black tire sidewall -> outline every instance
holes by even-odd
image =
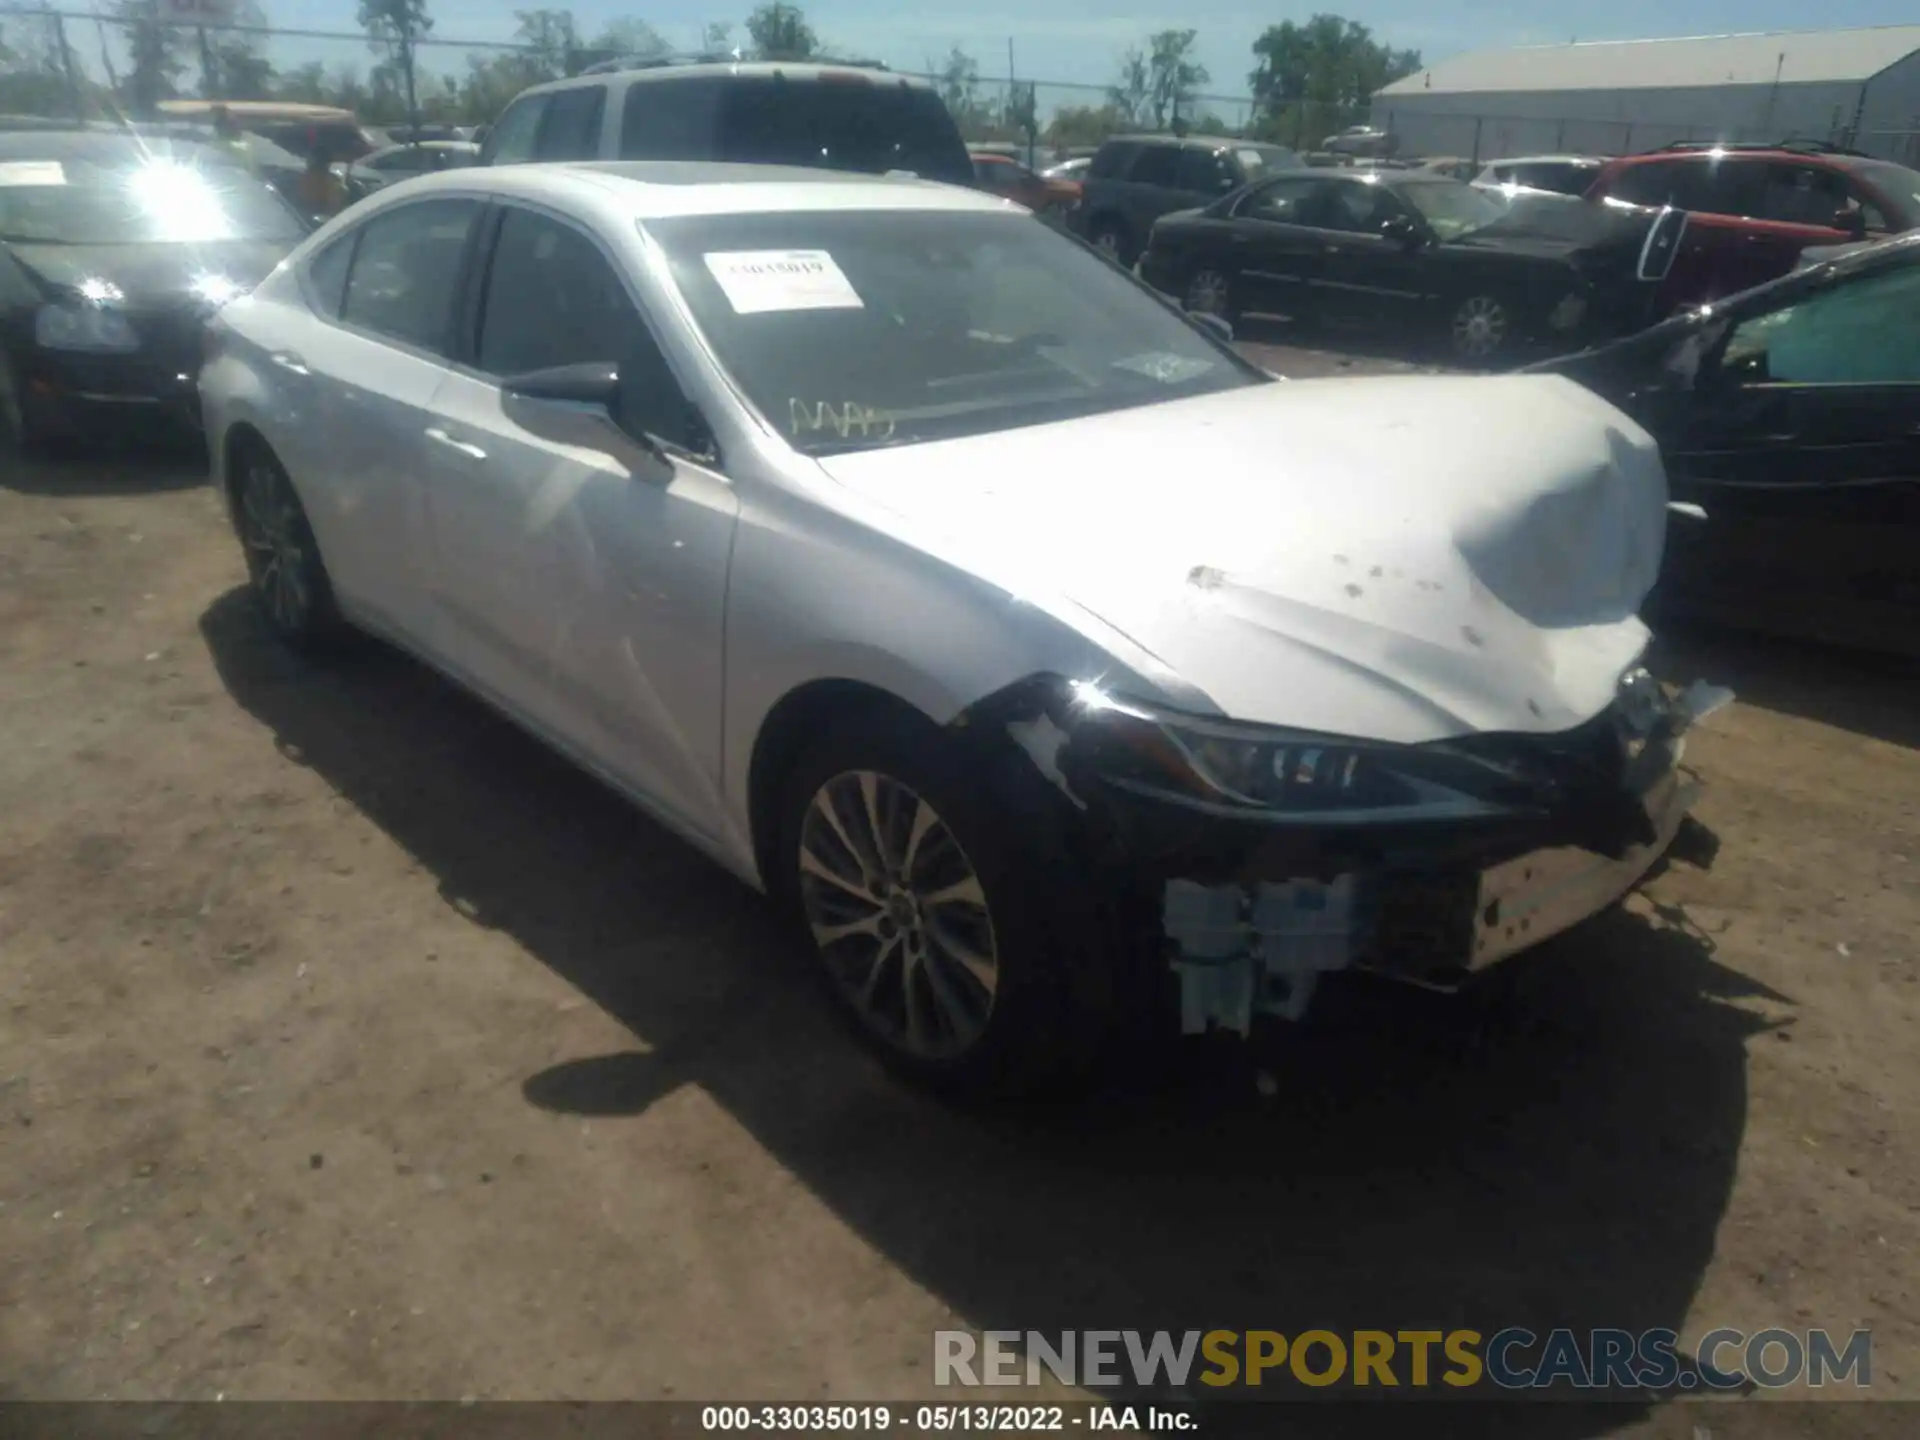
[[[795,941],[844,1019],[894,1070],[961,1098],[1011,1095],[1088,1073],[1100,1051],[1112,1011],[1111,979],[1103,979],[1102,927],[1079,848],[1051,801],[1065,802],[1040,779],[1022,784],[1016,766],[1032,764],[1022,755],[987,758],[923,718],[881,711],[836,724],[807,748],[782,787],[770,890]],[[830,975],[811,938],[799,894],[798,855],[802,820],[818,789],[835,775],[854,770],[873,770],[898,780],[934,807],[969,857],[986,895],[998,954],[996,993],[986,1032],[972,1049],[953,1059],[934,1060],[901,1051],[873,1032]]]

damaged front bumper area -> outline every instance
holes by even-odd
[[[1178,983],[1182,1030],[1250,1032],[1256,1017],[1302,1018],[1322,974],[1355,969],[1441,990],[1610,906],[1640,881],[1673,841],[1698,789],[1679,767],[1688,729],[1733,697],[1703,684],[1674,697],[1638,668],[1622,678],[1618,700],[1593,721],[1562,735],[1477,735],[1424,745],[1398,746],[1165,715],[1109,697],[1090,686],[1041,680],[999,696],[969,721],[999,724],[1082,814],[1096,852],[1158,915],[1162,952]]]

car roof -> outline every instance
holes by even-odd
[[[529,87],[514,98],[577,88],[603,87],[614,81],[658,82],[695,78],[785,79],[791,81],[816,81],[830,75],[839,78],[861,76],[875,86],[894,86],[905,89],[933,90],[929,81],[857,63],[768,61],[749,62],[673,63],[578,75]]]
[[[1288,147],[1273,142],[1238,139],[1230,136],[1210,135],[1194,135],[1180,136],[1147,133],[1143,134],[1118,134],[1107,137],[1102,145],[1121,143],[1148,146],[1203,148],[1214,151],[1231,148],[1244,149],[1286,151]]]
[[[615,211],[629,220],[681,216],[833,210],[900,210],[1027,214],[1009,201],[974,190],[906,176],[883,176],[796,167],[683,161],[589,161],[466,168],[439,172],[407,183],[404,196],[414,199],[440,190],[488,193],[531,200],[568,201],[603,212]]]
[[[1597,167],[1605,163],[1603,157],[1580,154],[1548,154],[1505,157],[1487,162],[1488,166],[1498,166],[1518,164],[1567,164]]]
[[[1865,158],[1818,151],[1730,147],[1723,149],[1667,149],[1617,157],[1615,164],[1633,165],[1666,160],[1696,160],[1717,163],[1728,161],[1781,161],[1822,166],[1844,166],[1847,161]]]

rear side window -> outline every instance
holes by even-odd
[[[454,300],[467,238],[482,205],[471,200],[433,200],[408,204],[376,217],[362,228],[348,279],[342,319],[393,340],[437,353],[445,353],[452,329]]]
[[[718,99],[718,81],[706,78],[692,78],[684,80],[651,79],[634,81],[627,90],[622,116],[620,155],[626,159],[690,160],[712,158],[715,139],[715,110]]]
[[[554,92],[538,128],[534,158],[539,161],[560,161],[597,158],[599,154],[602,119],[604,113],[605,91],[604,86],[594,85]]]
[[[1594,173],[1592,168],[1567,164],[1539,163],[1511,167],[1503,171],[1499,177],[1503,183],[1510,181],[1532,188],[1569,195],[1581,195],[1589,187]]]
[[[1153,145],[1141,149],[1129,174],[1129,179],[1136,183],[1172,187],[1177,184],[1181,151],[1171,146]]]
[[[535,140],[551,96],[547,94],[524,96],[512,104],[488,133],[482,163],[491,164],[513,164],[530,162],[534,157]]]
[[[874,173],[897,170],[963,185],[972,184],[972,164],[950,114],[934,91],[858,74],[848,79],[802,80],[748,77],[708,82],[719,84],[717,159]]]
[[[354,232],[332,243],[318,254],[308,265],[307,274],[309,297],[317,312],[330,319],[339,319],[344,300],[349,272],[359,232]]]

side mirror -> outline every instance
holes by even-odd
[[[1864,211],[1858,206],[1849,205],[1836,212],[1832,222],[1832,227],[1845,233],[1853,240],[1858,241],[1866,239],[1867,230]]]
[[[610,416],[619,392],[620,369],[614,362],[591,362],[541,369],[508,378],[502,386],[506,394],[515,399],[584,410],[596,410]]]
[[[1420,231],[1410,217],[1403,215],[1393,215],[1381,223],[1379,233],[1392,242],[1410,247],[1419,244],[1422,238]]]

